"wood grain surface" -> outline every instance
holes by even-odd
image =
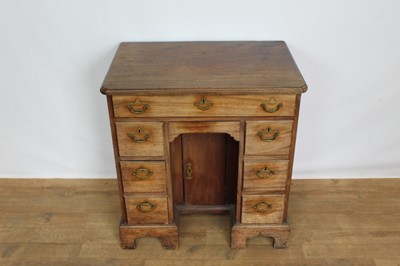
[[[170,96],[148,96],[144,95],[134,96],[112,96],[113,100],[114,111],[115,117],[196,117],[219,116],[254,116],[258,117],[279,116],[293,116],[295,107],[295,95],[202,95],[195,95],[189,94]],[[137,113],[132,112],[127,106],[136,102],[149,104],[146,111],[142,104],[138,104],[138,109],[143,112]],[[199,103],[204,98],[208,103],[203,105],[209,109],[202,110],[195,106],[195,103]],[[263,108],[261,104],[265,104],[266,112]]]
[[[164,156],[163,129],[163,122],[116,122],[116,130],[118,146],[119,154],[121,156],[138,156],[142,157],[149,156]],[[135,138],[140,140],[146,138],[144,134],[148,134],[149,137],[143,142],[137,142],[133,141],[129,135],[127,135],[131,133],[137,134]],[[140,128],[141,132],[137,132]]]
[[[166,196],[162,195],[150,195],[138,194],[134,195],[125,196],[125,199],[127,211],[127,221],[129,225],[144,224],[168,224],[168,213],[167,200]],[[149,207],[148,204],[150,204],[154,207]],[[145,205],[147,202],[147,206]]]
[[[169,141],[172,142],[177,136],[181,134],[194,133],[227,133],[237,141],[239,141],[240,131],[240,122],[197,122],[191,121],[193,122],[169,122]]]
[[[225,146],[225,134],[184,134],[182,137],[182,144],[183,152],[182,156],[184,172],[183,171],[184,195],[184,200],[185,204],[212,205],[210,204],[222,205],[224,204],[225,194],[225,165],[226,161]],[[187,163],[190,163],[191,171],[190,177],[188,177],[187,168]]]
[[[229,215],[193,215],[181,217],[179,231],[179,250],[164,250],[157,238],[143,238],[138,240],[137,250],[125,250],[120,248],[119,227],[120,207],[116,180],[106,179],[97,180],[89,179],[74,180],[62,179],[0,179],[0,265],[143,265],[147,266],[172,265],[184,266],[201,265],[269,265],[355,265],[398,266],[400,262],[400,179],[293,180],[289,208],[289,218],[291,226],[291,232],[288,249],[273,249],[271,239],[259,237],[248,240],[246,249],[230,249],[230,238]]]
[[[245,155],[289,155],[291,141],[292,129],[293,121],[246,121],[246,138]],[[279,131],[279,134],[274,140],[270,141],[263,141],[260,136],[259,133],[263,131],[268,129],[268,128],[272,129],[270,133],[265,133],[264,138],[269,139],[273,138],[275,133]]]
[[[267,161],[265,160],[260,162],[248,161],[244,161],[243,191],[285,191],[288,174],[288,161]],[[257,175],[257,171],[261,171],[261,173]]]
[[[264,93],[273,92],[301,93],[306,91],[307,87],[285,43],[281,41],[254,42],[245,42],[165,42],[161,43],[153,42],[121,43],[110,67],[101,89],[103,94],[144,93],[177,93],[182,89],[190,89],[194,92],[212,92],[223,93],[227,91],[231,94],[237,90],[243,94],[254,92]]]
[[[242,224],[278,224],[283,222],[284,195],[274,195],[270,194],[262,195],[256,195],[242,194]]]
[[[123,183],[124,193],[166,193],[166,179],[165,162],[133,161],[121,161],[120,164]]]

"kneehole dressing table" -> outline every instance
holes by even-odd
[[[195,213],[231,213],[231,248],[245,248],[247,238],[261,235],[274,238],[274,248],[283,248],[287,246],[290,229],[287,219],[288,204],[301,94],[306,91],[307,87],[285,43],[280,41],[261,41],[257,42],[187,42],[121,43],[112,62],[101,89],[107,97],[117,173],[122,216],[119,229],[122,248],[135,248],[135,239],[149,236],[159,238],[166,249],[178,248],[178,237],[179,215]]]

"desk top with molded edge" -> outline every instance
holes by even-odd
[[[182,93],[186,92],[195,93],[237,94],[250,93],[268,93],[299,94],[307,91],[307,86],[291,55],[286,43],[282,41],[226,41],[222,42],[125,42],[120,44],[101,88],[101,92],[106,95],[119,94],[144,94]]]

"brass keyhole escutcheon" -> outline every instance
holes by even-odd
[[[193,176],[192,163],[188,162],[186,164],[186,180],[192,180],[193,178]]]

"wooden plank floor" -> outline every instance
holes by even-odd
[[[249,241],[247,248],[242,250],[233,250],[229,248],[229,220],[227,216],[197,215],[182,217],[180,232],[180,248],[176,250],[163,250],[156,239],[139,239],[137,250],[124,250],[119,247],[118,229],[119,213],[116,180],[5,179],[0,179],[0,265],[183,265],[363,265],[400,265],[400,179],[332,180],[293,180],[289,212],[292,229],[288,249],[278,250],[272,248],[270,239],[260,237]]]

